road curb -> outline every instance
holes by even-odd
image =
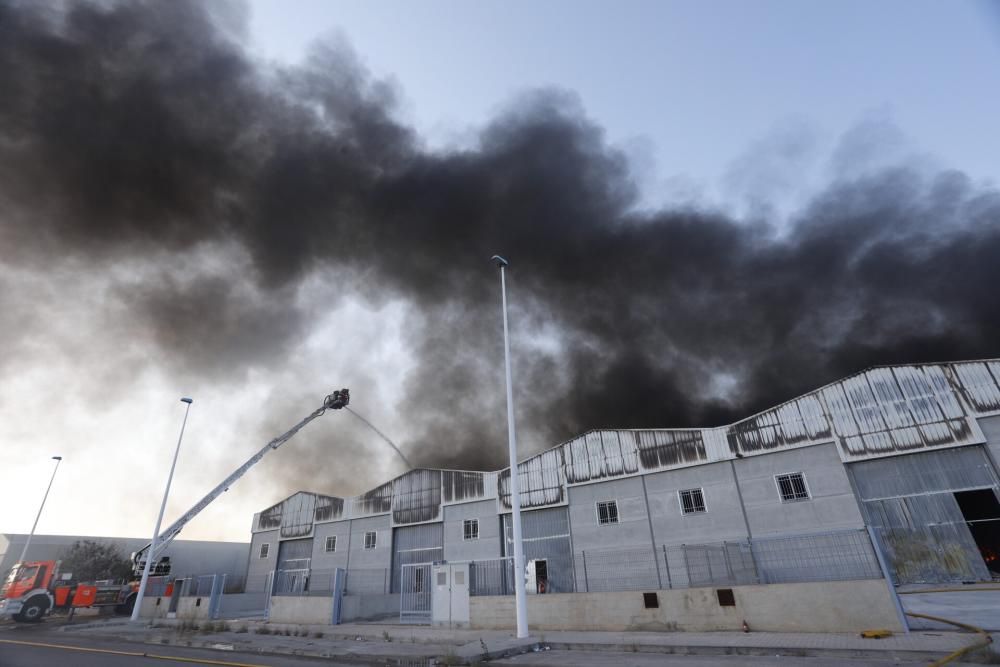
[[[532,641],[524,644],[483,651],[478,650],[478,641],[458,646],[454,650],[417,656],[401,652],[359,654],[336,649],[264,647],[226,642],[217,636],[211,640],[185,639],[167,636],[151,637],[139,637],[109,633],[98,636],[82,634],[81,638],[106,639],[150,646],[172,646],[212,650],[227,654],[285,656],[331,659],[362,665],[368,665],[410,659],[429,659],[445,657],[463,664],[485,660],[493,660],[551,650],[676,655],[823,657],[846,659],[884,659],[902,661],[932,661],[940,658],[944,651],[913,650],[893,648],[880,649],[875,647],[860,649],[782,647],[778,646],[719,646],[675,644],[671,645],[650,644],[594,643],[548,641],[544,642]],[[530,658],[521,665],[528,667],[532,664]],[[345,636],[338,639],[351,639]]]

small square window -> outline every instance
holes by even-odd
[[[775,478],[782,501],[791,501],[809,499],[810,496],[802,473],[790,473],[776,476]]]
[[[699,488],[697,489],[683,490],[679,492],[681,510],[683,514],[704,513],[706,509],[704,498],[703,490]]]
[[[610,501],[601,501],[597,503],[597,513],[599,525],[615,524],[619,523],[619,516],[617,502],[615,499]]]
[[[376,548],[377,538],[377,533],[374,531],[365,532],[364,539],[364,550],[372,550]]]
[[[716,592],[718,601],[720,606],[736,606],[735,598],[733,589],[717,589]]]
[[[337,536],[327,536],[325,544],[325,552],[336,552],[337,542]]]
[[[260,545],[259,558],[262,559],[267,559],[269,552],[269,543],[263,543]]]
[[[463,540],[479,540],[479,519],[466,519],[463,523]]]

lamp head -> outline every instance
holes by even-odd
[[[189,405],[193,403],[193,398],[184,397],[179,400],[182,402],[189,404]]]
[[[62,457],[60,456],[52,456],[54,457],[50,457],[54,460],[61,461],[62,459]]]
[[[508,266],[510,262],[503,257],[499,255],[495,255],[491,258],[491,262],[492,261],[502,268]]]

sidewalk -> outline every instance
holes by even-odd
[[[68,636],[114,639],[143,643],[179,645],[268,654],[283,654],[331,658],[367,664],[404,659],[440,659],[449,664],[465,664],[529,652],[548,646],[551,650],[594,651],[697,655],[792,655],[801,657],[874,658],[907,661],[933,660],[975,641],[975,635],[953,632],[931,631],[902,634],[879,640],[865,639],[853,634],[714,632],[710,633],[590,632],[567,631],[538,633],[522,641],[505,631],[454,630],[434,627],[381,624],[351,624],[335,626],[274,625],[261,622],[225,621],[211,623],[207,632],[203,621],[197,629],[176,621],[157,621],[156,626],[113,619],[105,621],[51,627]]]

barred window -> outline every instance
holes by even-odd
[[[463,525],[463,540],[479,540],[479,519],[465,519]]]
[[[707,511],[705,506],[703,490],[699,488],[697,489],[683,490],[679,492],[681,510],[683,514],[703,513]]]
[[[619,523],[619,515],[616,499],[609,501],[601,501],[597,503],[597,515],[599,525],[614,524]]]
[[[782,501],[789,501],[809,499],[810,496],[802,473],[790,473],[775,476],[775,478]]]
[[[374,531],[365,532],[364,539],[364,549],[371,550],[376,548],[377,533]]]
[[[267,559],[269,552],[269,543],[263,543],[260,545],[259,558],[262,559]]]
[[[327,536],[325,544],[325,552],[335,552],[337,544],[337,536]]]

